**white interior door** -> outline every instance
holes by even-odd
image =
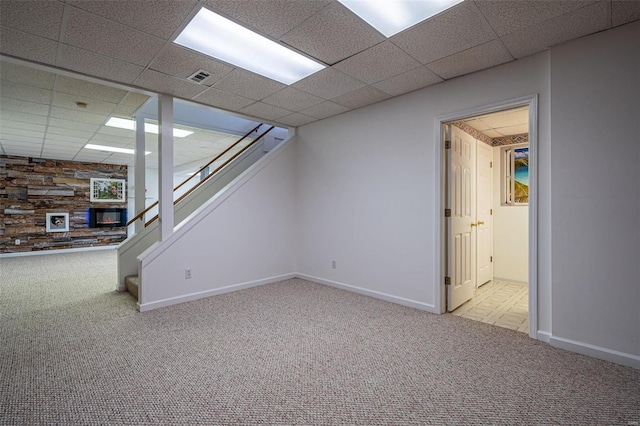
[[[449,220],[449,238],[448,275],[451,281],[448,287],[448,310],[452,311],[471,298],[476,287],[476,234],[475,230],[476,206],[476,186],[475,182],[476,142],[472,136],[462,131],[454,126],[450,126],[451,130],[451,147],[449,155],[449,177],[448,181],[449,205],[451,209],[451,216]]]
[[[492,261],[493,249],[493,225],[491,212],[493,201],[493,184],[492,165],[493,149],[489,145],[477,140],[477,190],[476,194],[477,200],[477,274],[476,276],[477,286],[484,284],[493,279],[493,265]]]

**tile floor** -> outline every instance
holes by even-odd
[[[491,281],[476,290],[473,298],[452,312],[452,314],[482,322],[527,333],[529,332],[528,321],[528,286],[521,284],[517,284],[499,281]]]

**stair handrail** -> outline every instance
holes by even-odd
[[[177,204],[202,185],[210,178],[227,165],[241,155],[255,144],[264,137],[268,133],[276,127],[272,126],[264,132],[250,143],[228,159],[222,164],[216,168],[213,172],[204,177],[204,178],[178,198],[173,202],[174,206]],[[158,219],[159,215],[157,214],[146,223],[145,222],[145,227],[149,226],[153,222]]]
[[[185,180],[173,189],[173,193],[174,192],[185,184],[190,180],[199,174],[209,166],[220,158],[236,146],[245,139],[251,134],[259,129],[264,123],[257,124],[258,125],[243,136],[222,152],[215,157],[204,166],[200,168],[197,172],[190,176]],[[156,201],[144,209],[140,212],[133,218],[126,223],[126,227],[132,224],[138,219],[142,219],[145,214],[153,208],[159,204],[159,200]]]

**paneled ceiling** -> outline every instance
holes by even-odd
[[[521,107],[512,109],[474,117],[463,121],[466,124],[486,135],[491,138],[498,138],[504,136],[516,135],[521,134],[525,134],[529,132],[529,112],[528,107]]]
[[[170,94],[183,99],[287,126],[299,126],[393,97],[466,74],[516,60],[544,50],[553,45],[640,19],[640,1],[469,0],[387,39],[335,0],[33,0],[0,0],[0,54],[99,78],[152,92]],[[75,159],[100,160],[99,155],[79,153],[78,149],[85,137],[121,136],[103,128],[105,115],[130,116],[144,101],[138,92],[119,89],[98,89],[85,82],[85,86],[69,83],[70,77],[48,75],[42,71],[9,67],[2,63],[2,123],[22,117],[18,127],[12,130],[12,143],[4,142],[7,131],[2,127],[2,147],[22,147],[24,155],[53,155],[63,149],[77,153]],[[283,44],[287,45],[327,65],[326,69],[288,86],[205,56],[172,43],[178,33],[201,7],[206,7]],[[186,78],[201,68],[211,74],[200,85]],[[90,105],[85,111],[74,108],[75,102],[84,100]],[[39,137],[52,142],[46,145],[37,148]],[[72,147],[53,142],[67,140]],[[38,115],[37,119],[23,114]]]

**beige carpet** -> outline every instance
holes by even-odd
[[[129,295],[114,293],[115,257],[113,252],[85,252],[37,257],[0,259],[1,298],[0,361],[0,424],[24,425],[173,424],[383,425],[396,424],[507,424],[627,425],[640,420],[640,371],[557,349],[528,338],[525,334],[450,315],[440,316],[296,279],[210,298],[142,314],[135,311],[135,302]]]

